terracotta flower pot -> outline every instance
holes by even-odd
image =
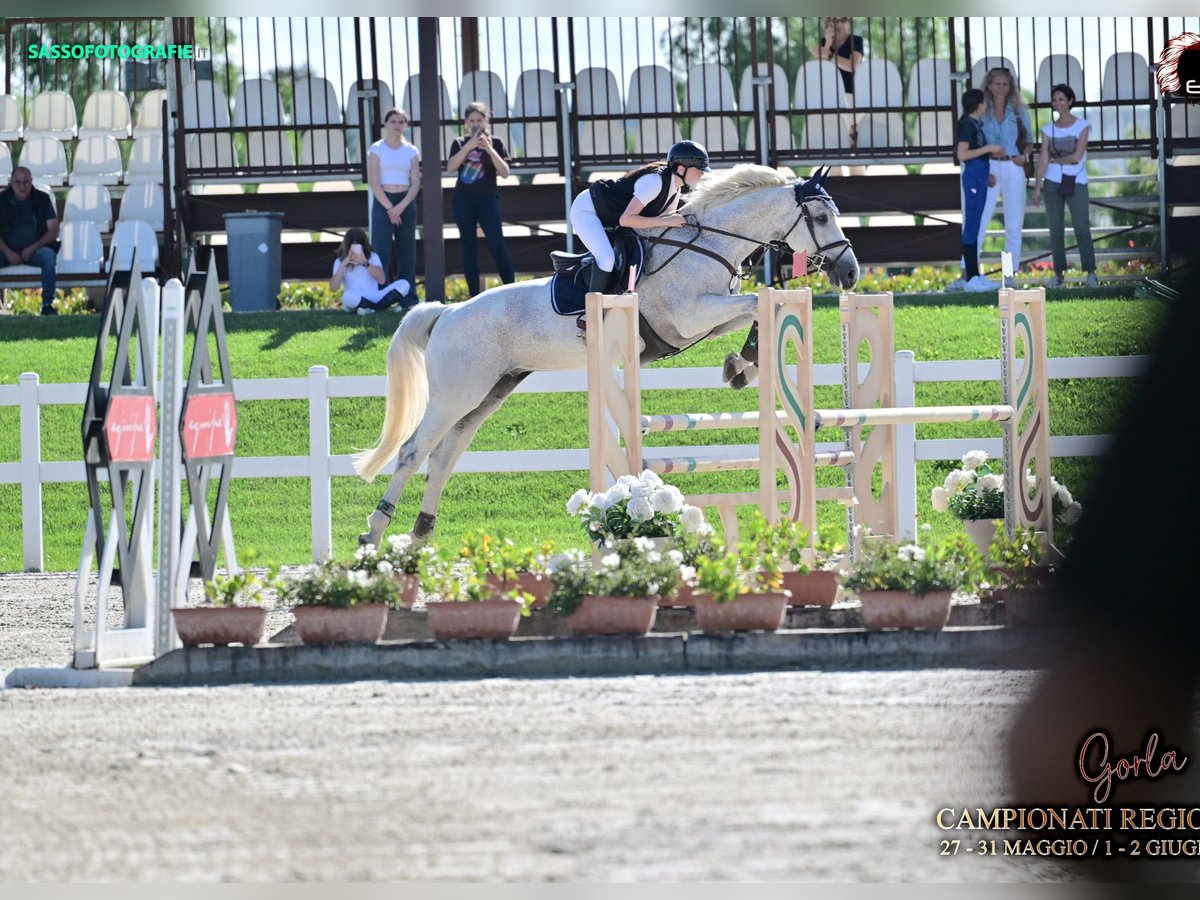
[[[658,607],[657,598],[593,596],[585,597],[576,611],[567,617],[567,624],[572,634],[589,635],[643,635],[649,632],[654,623]]]
[[[741,594],[728,602],[718,603],[709,595],[696,595],[695,612],[698,625],[704,632],[732,631],[739,632],[758,630],[775,631],[783,624],[789,597],[783,592]]]
[[[435,639],[440,640],[484,639],[507,639],[515,633],[520,619],[521,605],[516,600],[497,599],[481,601],[431,601],[426,604],[427,624]]]
[[[858,594],[862,604],[861,615],[865,627],[869,630],[880,630],[886,628],[942,630],[949,619],[952,590],[930,592],[923,595],[917,595],[904,591],[888,591],[865,591]]]
[[[398,586],[400,597],[400,605],[407,608],[411,608],[417,600],[420,586],[420,577],[414,574],[398,573],[394,576]]]
[[[304,644],[343,643],[375,643],[382,637],[387,621],[388,607],[383,604],[365,604],[351,607],[333,607],[317,605],[302,605],[293,607],[296,633]]]
[[[688,584],[680,584],[676,591],[673,595],[661,596],[658,601],[658,606],[671,607],[689,607],[694,605],[696,596],[693,586]]]
[[[196,607],[196,608],[172,608],[176,629],[184,646],[195,646],[205,644],[220,646],[236,643],[251,646],[261,641],[267,617],[267,609],[260,607]]]
[[[550,578],[528,572],[520,572],[515,581],[503,580],[496,576],[492,575],[487,576],[486,581],[497,593],[503,593],[515,589],[531,594],[534,598],[533,607],[540,608],[545,606],[553,589],[553,583]]]
[[[838,589],[838,572],[820,570],[807,573],[787,572],[782,574],[783,589],[791,592],[790,606],[814,606],[827,608],[832,606]]]

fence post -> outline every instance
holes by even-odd
[[[311,517],[312,533],[312,562],[319,563],[331,557],[332,553],[331,489],[330,472],[330,427],[328,393],[328,367],[316,364],[308,369],[309,392],[310,466]]]
[[[916,453],[915,422],[895,425],[896,467],[897,540],[910,541],[916,538],[917,503],[916,496]],[[895,352],[895,401],[897,407],[915,407],[915,379],[914,375],[915,355],[912,351],[903,350]]]
[[[40,429],[40,410],[38,402],[39,374],[27,371],[19,376],[20,434],[21,449],[22,521],[25,571],[44,571],[42,490],[40,474],[41,455]]]

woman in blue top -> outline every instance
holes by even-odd
[[[1016,79],[1006,67],[990,69],[984,81],[985,109],[982,122],[986,143],[1002,146],[1004,152],[991,156],[989,187],[984,207],[977,245],[981,254],[987,227],[999,198],[1003,198],[1005,233],[1005,250],[1011,254],[1014,276],[1020,265],[1027,182],[1024,167],[1026,159],[1020,152],[1019,144],[1030,141],[1033,133],[1030,114]]]

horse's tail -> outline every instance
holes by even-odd
[[[425,366],[425,349],[434,324],[447,307],[439,303],[423,303],[408,312],[393,337],[387,353],[387,380],[385,414],[380,438],[375,447],[354,456],[353,463],[356,472],[369,483],[397,452],[400,447],[415,431],[424,415],[428,402],[428,379]]]

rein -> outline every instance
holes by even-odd
[[[730,274],[732,281],[749,279],[750,273],[741,270],[715,251],[696,245],[696,241],[705,232],[747,241],[756,245],[756,249],[769,248],[782,252],[790,247],[787,240],[801,220],[805,222],[816,250],[810,255],[806,274],[820,271],[828,264],[837,262],[850,246],[850,242],[845,238],[821,246],[816,236],[811,214],[805,205],[810,201],[798,200],[799,211],[793,224],[781,238],[765,240],[699,223],[693,219],[690,226],[696,229],[696,234],[686,241],[660,236],[647,238],[647,244],[651,247],[660,244],[678,248],[658,266],[643,273],[649,275],[661,271],[685,250],[690,250],[707,256],[720,262]],[[831,262],[828,254],[839,247],[841,251]]]

